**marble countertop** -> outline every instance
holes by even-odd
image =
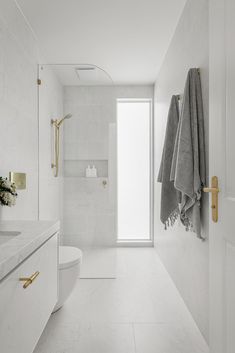
[[[55,233],[59,230],[60,226],[60,221],[2,221],[0,224],[0,232],[20,232],[20,234],[13,237],[9,240],[0,245],[0,281],[11,271],[16,267],[26,258],[32,253],[46,241]]]

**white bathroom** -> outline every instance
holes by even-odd
[[[235,190],[231,173],[234,168],[234,129],[235,93],[234,64],[235,5],[232,0],[157,0],[135,1],[27,0],[0,0],[0,353],[233,353],[235,349],[235,242],[232,221],[235,210]]]

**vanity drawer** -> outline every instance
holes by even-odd
[[[35,346],[49,318],[57,299],[58,263],[58,237],[56,233],[45,243],[12,272],[0,283],[0,351],[4,353],[32,353]],[[34,276],[35,278],[31,284],[18,280],[23,277],[29,277],[37,272],[38,270],[39,274]]]

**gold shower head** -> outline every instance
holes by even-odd
[[[57,124],[58,127],[63,123],[65,119],[70,119],[72,116],[72,114],[68,113],[70,114],[65,115],[65,117],[58,121]]]

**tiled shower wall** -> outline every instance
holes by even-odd
[[[64,236],[63,240],[65,244],[78,246],[84,248],[96,246],[110,246],[114,244],[116,236],[116,217],[114,197],[112,190],[114,183],[109,178],[115,174],[110,172],[109,153],[111,149],[109,137],[109,131],[111,127],[116,121],[116,111],[114,87],[110,86],[100,87],[94,86],[78,87],[65,87],[64,92],[64,114],[73,113],[73,118],[67,121],[64,126]],[[85,178],[85,169],[88,164],[97,166],[98,178]]]
[[[64,244],[77,246],[83,248],[115,245],[116,237],[116,191],[117,187],[116,178],[116,98],[153,98],[153,86],[110,86],[64,87],[64,114],[73,113],[73,118],[64,123],[64,233],[63,240]],[[96,165],[98,172],[98,178],[91,179],[85,178],[85,168],[87,164]],[[104,188],[103,181],[108,183]]]

